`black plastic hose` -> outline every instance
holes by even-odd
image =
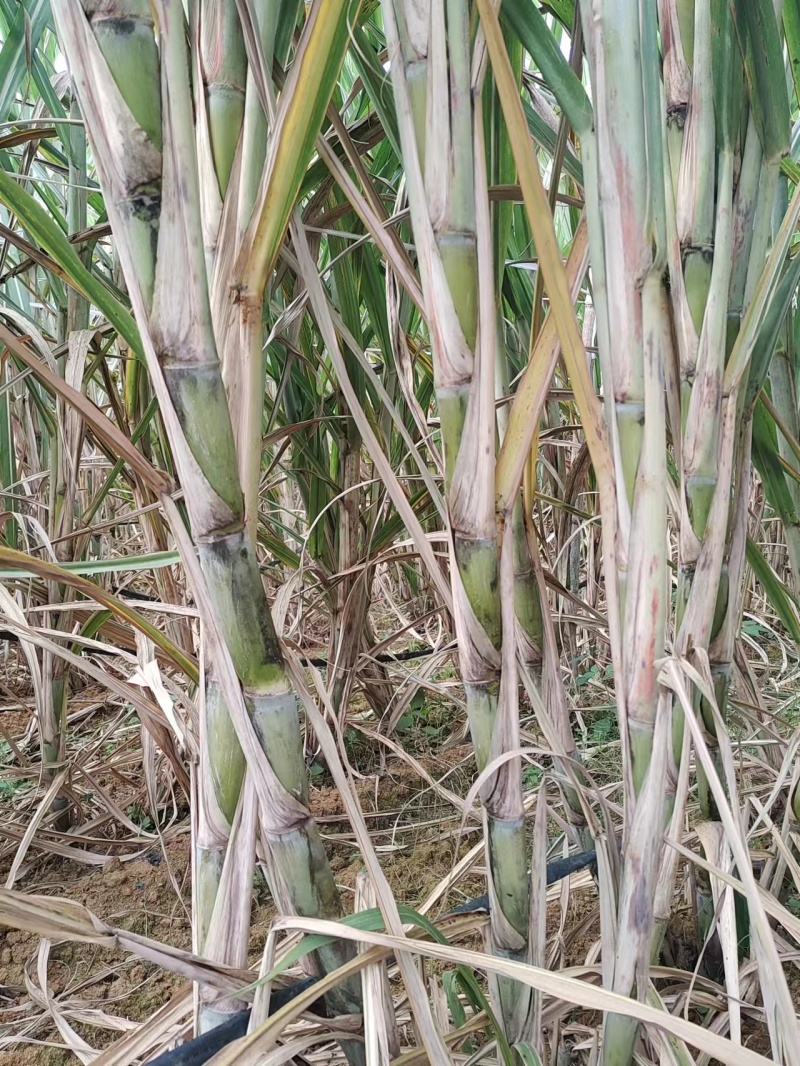
[[[246,1034],[250,1016],[250,1008],[246,1008],[208,1032],[152,1060],[148,1066],[201,1066],[225,1046]],[[548,863],[546,870],[546,883],[550,885],[577,871],[593,865],[597,859],[594,849]],[[313,984],[317,978],[309,978],[291,985],[273,989],[270,998],[270,1014],[275,1012]],[[457,907],[448,914],[489,913],[489,896],[485,895]],[[324,1002],[321,998],[311,1006],[310,1011],[325,1016]]]
[[[247,1031],[251,1010],[248,1008],[232,1015],[229,1019],[207,1032],[150,1061],[149,1066],[201,1066],[228,1044],[245,1035]],[[312,985],[318,980],[312,977],[284,987],[275,988],[270,992],[269,1013],[274,1013]],[[320,999],[310,1006],[310,1011],[325,1016],[324,1002]]]

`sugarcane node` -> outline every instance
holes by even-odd
[[[667,109],[667,117],[668,121],[674,123],[678,128],[682,129],[685,124],[688,112],[688,103],[680,102],[680,103],[669,105]]]
[[[162,196],[160,179],[144,183],[133,190],[127,202],[131,209],[131,214],[140,221],[150,222],[158,221],[161,212]]]

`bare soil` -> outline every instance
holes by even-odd
[[[125,1028],[143,1021],[187,985],[184,979],[123,952],[72,943],[53,944],[43,968],[39,937],[0,927],[0,1066],[67,1066],[78,1061],[43,1004],[39,974],[44,971],[48,997],[68,1016],[74,1031],[94,1049],[103,1049],[124,1034]],[[132,846],[128,829],[111,820],[105,830],[107,839],[98,851],[111,859],[103,866],[90,866],[49,853],[35,838],[16,888],[28,893],[79,901],[104,922],[180,948],[191,948],[191,880],[188,805],[181,795],[170,809],[170,823],[148,848]],[[418,906],[441,882],[478,839],[474,822],[462,827],[460,811],[428,785],[407,759],[352,729],[347,735],[352,764],[358,768],[356,791],[380,861],[398,901]],[[597,964],[600,931],[597,893],[591,884],[548,905],[546,965],[552,969]],[[363,862],[340,796],[325,770],[312,767],[311,811],[320,824],[346,912],[352,910],[353,892]],[[138,726],[127,724],[114,734],[113,751],[98,756],[97,782],[114,805],[129,816],[149,817]],[[427,742],[422,728],[402,740],[423,771],[457,796],[465,796],[475,776],[470,744]],[[30,744],[31,770],[27,775],[15,762],[13,780],[0,768],[0,803],[0,885],[6,880],[16,848],[2,829],[32,816],[43,791],[35,778],[35,737]],[[672,965],[690,974],[698,960],[692,909],[679,906],[668,938]],[[264,879],[259,877],[254,891],[251,920],[251,962],[258,962],[275,911]],[[71,737],[73,748],[105,736],[120,710],[88,711]],[[569,1025],[570,1042],[586,1045],[600,1021],[598,1015],[565,1007],[560,1023]],[[486,890],[483,869],[478,864],[441,902],[434,915]],[[0,713],[0,743],[9,736],[20,744],[30,723],[31,711],[25,707]],[[746,1046],[769,1055],[769,1040],[760,1018],[745,1017],[743,1036]],[[595,777],[617,769],[599,743],[591,769]],[[431,728],[447,731],[453,724],[444,710],[434,708],[426,720]],[[800,968],[794,967],[788,979],[800,1005]],[[483,946],[478,921],[467,946]],[[82,692],[82,704],[91,708],[93,693]],[[83,1011],[78,1019],[68,1013],[78,1007]],[[604,723],[605,707],[594,718]],[[587,729],[597,728],[587,713]]]
[[[113,858],[104,866],[90,866],[32,849],[30,867],[15,887],[31,894],[68,898],[82,904],[105,923],[182,948],[190,949],[191,872],[188,817],[166,831],[163,846],[157,840],[144,856]],[[459,833],[459,820],[452,807],[421,784],[418,774],[402,761],[395,759],[356,784],[369,829],[381,853],[382,864],[398,899],[416,905],[437,886],[476,839],[474,832]],[[46,967],[47,992],[63,1010],[67,1003],[97,1013],[96,1024],[71,1020],[74,1030],[95,1049],[102,1049],[123,1034],[108,1018],[141,1023],[186,984],[184,979],[125,953],[74,943],[52,945]],[[38,935],[0,927],[0,1038],[13,1034],[17,1041],[0,1052],[0,1066],[65,1066],[78,1061],[56,1030],[49,1015],[32,1000],[25,983],[37,990]],[[311,792],[311,812],[319,819],[346,910],[352,908],[352,891],[363,864],[337,789],[327,782]],[[254,894],[251,927],[251,962],[257,962],[275,912],[265,882],[259,878]],[[135,772],[129,776],[104,775],[101,783],[124,811],[140,796]],[[436,779],[471,756],[467,745],[436,757],[422,757],[426,770]],[[479,873],[460,882],[453,904],[486,889]],[[27,718],[23,712],[12,723],[10,714],[3,714],[2,723],[14,736],[22,734]],[[449,775],[447,787],[465,792],[472,771],[466,764],[461,780]],[[11,812],[11,799],[0,797],[0,825]],[[0,882],[6,878],[11,857],[0,863]],[[108,852],[121,850],[109,840]]]

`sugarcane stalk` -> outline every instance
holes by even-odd
[[[712,280],[702,333],[694,389],[701,383],[700,366],[707,370],[705,342],[716,350],[713,374],[720,378],[743,312],[750,303],[763,270],[770,236],[777,183],[777,164],[766,160],[760,145],[756,147],[751,140],[754,123],[752,115],[746,136],[742,178],[734,212],[732,197],[733,173],[733,149],[739,126],[741,105],[737,97],[741,79],[739,59],[733,47],[732,34],[729,29],[720,32],[715,57],[719,75],[716,100],[721,148],[717,197],[716,244]],[[731,525],[709,635],[712,674],[718,709],[726,709],[731,672],[733,616],[738,617],[738,591],[743,571],[743,501],[735,495],[738,520]],[[684,439],[687,494],[694,532],[701,541],[705,536],[704,516],[710,507],[719,452],[718,435],[705,431],[704,458],[696,453],[693,418],[698,415],[693,396],[687,414],[688,424]],[[749,473],[750,440],[752,433],[752,411],[743,411],[744,392],[736,399],[742,418],[735,446],[737,478],[733,488],[738,495],[748,491],[742,478]],[[701,806],[706,817],[716,818],[716,810],[701,767],[697,776]],[[712,739],[717,731],[712,710],[701,697],[698,704]],[[702,466],[709,482],[702,490],[703,500],[699,514],[695,514],[697,475],[703,481]],[[736,259],[733,253],[736,239],[744,246],[749,245],[749,254]],[[738,539],[735,573],[729,572],[730,554]],[[721,412],[721,394],[714,407]],[[758,172],[758,195],[753,193]],[[723,306],[727,324],[722,326]],[[735,274],[730,263],[737,262]],[[721,95],[729,88],[728,99]]]
[[[499,586],[498,546],[494,516],[494,362],[496,303],[491,244],[482,251],[486,281],[479,276],[476,210],[486,201],[483,116],[478,102],[472,105],[469,47],[469,10],[464,0],[439,0],[427,11],[416,5],[384,0],[384,10],[401,141],[409,182],[409,197],[434,355],[434,383],[441,424],[451,541],[451,566],[460,666],[478,771],[514,742],[517,683],[515,662],[501,677],[500,664],[504,624]],[[493,950],[513,958],[527,957],[530,896],[520,770],[517,760],[505,764],[483,791],[490,887],[497,906],[492,909],[491,937]],[[520,1033],[529,996],[509,982],[498,982],[497,991],[507,1034]],[[513,548],[510,523],[505,548],[513,635]],[[483,302],[480,351],[477,347],[479,297]],[[437,152],[425,151],[435,129]],[[488,243],[488,206],[487,202],[484,238]]]
[[[192,894],[194,951],[212,958],[221,958],[229,965],[246,967],[249,942],[246,926],[250,923],[242,913],[244,906],[241,900],[249,902],[253,874],[254,848],[252,839],[237,840],[237,868],[245,883],[238,886],[239,908],[235,915],[225,899],[225,864],[234,865],[231,834],[240,804],[252,802],[251,790],[242,789],[246,768],[246,761],[217,679],[208,670],[205,675],[200,704],[199,758],[193,782],[193,831]],[[199,994],[197,1032],[204,1033],[224,1022],[237,1007],[237,1001],[224,1002],[220,1007],[209,989],[201,988]],[[224,923],[214,911],[221,906],[229,912]],[[244,851],[249,855],[249,861],[241,862]],[[246,928],[236,936],[237,926]],[[241,833],[241,818],[238,827]]]
[[[160,66],[152,7],[148,0],[109,0],[86,0],[81,4],[85,15],[91,22],[93,37],[114,86],[121,95],[130,114],[131,127],[141,129],[142,143],[136,155],[136,170],[129,159],[121,190],[120,213],[125,219],[127,241],[136,271],[137,282],[147,303],[152,302],[155,264],[155,252],[159,223],[161,186],[160,160],[162,133]],[[77,57],[69,56],[74,78]],[[119,146],[120,156],[124,155],[123,141]]]
[[[614,682],[620,698],[620,727],[627,778],[624,853],[612,982],[615,992],[631,996],[637,979],[632,960],[649,954],[659,854],[651,842],[660,835],[662,814],[655,797],[663,794],[667,709],[659,694],[655,664],[663,653],[667,605],[665,496],[666,492],[664,368],[671,330],[664,282],[667,264],[666,147],[658,58],[656,12],[650,8],[640,20],[640,5],[634,1],[582,12],[593,84],[603,86],[594,99],[595,137],[582,135],[592,269],[600,268],[603,288],[595,293],[599,350],[605,397],[604,410],[615,461],[620,549],[618,567],[622,668]],[[603,1059],[609,1065],[630,1062],[638,1027],[618,1014],[605,1016]],[[637,898],[637,921],[629,921],[630,900]],[[659,706],[662,726],[657,738],[656,725]]]
[[[556,756],[554,761],[562,776],[562,789],[570,822],[586,847],[590,844],[584,811],[577,791],[570,786],[579,757],[570,726],[568,703],[561,673],[557,666],[558,654],[551,620],[543,615],[546,593],[538,555],[539,548],[530,517],[532,513],[536,479],[537,432],[533,432],[537,418],[526,412],[528,438],[511,442],[522,453],[527,442],[529,456],[524,472],[518,467],[522,488],[521,496],[518,488],[511,512],[511,523],[514,559],[514,599],[520,654],[529,671],[529,679],[542,693],[542,702],[533,704],[537,714],[540,706],[548,717],[544,734],[554,728],[559,738],[559,750],[567,759]],[[510,204],[495,204],[495,224],[493,231],[497,273],[497,343],[500,356],[496,362],[496,391],[498,398],[510,392],[510,354],[504,342],[501,297],[510,224]],[[516,168],[499,101],[493,92],[491,164],[494,184],[512,184],[516,178]],[[544,350],[554,324],[548,322],[546,331],[538,325],[534,314],[531,325],[528,367],[539,366],[539,343]],[[498,438],[502,457],[509,423],[514,420],[515,432],[520,420],[516,408],[504,404],[497,407]],[[518,74],[522,49],[505,34],[513,70]],[[502,460],[498,459],[495,470],[496,492],[502,496]],[[557,179],[555,169],[551,178],[550,205],[554,208]],[[579,267],[573,278],[576,296],[583,278]],[[559,143],[564,147],[567,127],[562,119]],[[580,255],[582,227],[574,243]],[[549,374],[541,374],[541,380],[549,384],[553,368]],[[537,417],[544,406],[544,389]],[[544,649],[550,642],[549,661]],[[553,668],[545,671],[548,660]]]
[[[685,408],[684,469],[688,515],[682,526],[680,546],[681,583],[677,643],[680,652],[691,646],[708,648],[715,703],[712,707],[698,691],[693,697],[706,726],[712,761],[717,762],[719,713],[725,717],[731,678],[734,639],[740,615],[749,488],[752,410],[764,376],[747,402],[741,385],[744,362],[735,357],[752,333],[750,318],[756,299],[763,300],[771,270],[767,254],[777,186],[777,163],[789,128],[781,129],[781,107],[776,105],[766,123],[759,115],[760,101],[751,93],[751,104],[735,204],[732,199],[734,156],[739,146],[743,84],[740,53],[733,38],[728,5],[711,4],[717,31],[713,47],[714,91],[719,157],[715,246],[710,289],[705,309],[692,394]],[[737,16],[740,47],[748,31],[767,41],[769,27],[764,21],[755,26],[756,13],[740,6]],[[698,788],[701,810],[706,820],[720,817],[704,767],[698,767]],[[762,90],[777,88],[776,102],[784,88],[783,70],[775,67],[772,80],[765,76]],[[698,915],[702,915],[712,895],[706,877],[700,877]],[[724,433],[699,428],[696,419],[699,414],[726,426]],[[683,715],[675,708],[675,751],[682,745]],[[770,45],[773,58],[780,54],[781,44],[776,33]],[[757,17],[769,19],[773,12],[763,4]],[[702,568],[704,581],[695,581],[695,567]],[[703,407],[703,391],[707,400],[714,394],[710,407]],[[736,418],[736,431],[731,428],[731,412]],[[767,367],[751,369],[766,376]],[[727,216],[732,204],[732,222]]]
[[[234,436],[214,340],[200,224],[200,207],[183,11],[179,0],[162,0],[155,5],[159,37],[151,36],[154,55],[141,63],[135,80],[137,100],[144,96],[142,70],[155,68],[148,118],[161,113],[160,85],[165,85],[163,159],[159,123],[157,140],[148,133],[124,98],[125,81],[117,73],[102,83],[92,75],[104,59],[96,35],[95,3],[70,0],[54,12],[79,95],[150,370],[186,494],[188,513],[214,615],[242,687],[249,717],[274,778],[285,791],[286,803],[260,814],[282,880],[298,914],[339,916],[338,894],[315,823],[308,812],[308,785],[297,704],[286,674],[251,539],[246,531]],[[359,1010],[358,988],[346,984],[330,994],[333,1008],[343,1012]],[[334,944],[319,951],[317,960],[326,972],[354,954],[349,946]],[[124,156],[111,155],[120,136],[132,147]],[[150,4],[141,4],[140,26],[147,29]],[[108,53],[126,55],[123,40]],[[181,300],[174,299],[177,277],[181,277]],[[127,36],[141,46],[146,34]],[[347,1045],[356,1062],[361,1052]],[[147,179],[144,191],[138,179],[144,172]],[[108,31],[107,7],[101,22]]]
[[[626,494],[619,500],[621,529],[628,543],[619,571],[622,605],[623,650],[632,649],[639,638],[654,649],[663,646],[663,607],[654,613],[643,631],[641,606],[652,592],[659,605],[665,593],[662,580],[646,581],[635,569],[644,562],[634,557],[644,533],[636,525],[653,520],[660,529],[662,501],[654,513],[636,499],[640,490],[644,499],[650,498],[664,474],[653,456],[664,431],[664,414],[652,383],[649,417],[645,402],[646,362],[665,350],[662,280],[666,265],[666,221],[662,134],[662,116],[659,86],[643,56],[655,47],[656,29],[653,11],[638,32],[630,21],[635,5],[621,5],[597,19],[583,18],[587,45],[606,90],[595,102],[597,149],[603,160],[612,153],[619,165],[591,171],[594,188],[586,190],[592,262],[604,268],[606,299],[595,299],[598,315],[598,339],[603,378],[613,384],[613,403],[607,385],[605,409],[611,439],[618,442],[617,469]],[[637,680],[637,657],[633,652],[624,664],[626,689],[635,696],[628,728],[633,789],[638,792],[648,769],[656,699],[653,662]],[[650,538],[657,570],[663,575],[664,542],[657,546]],[[601,221],[597,216],[597,192],[608,206]],[[632,295],[633,277],[644,278],[640,296]],[[640,476],[640,467],[645,458],[644,438],[650,431],[647,464]],[[614,321],[615,343],[609,348],[608,321]],[[649,369],[650,383],[661,370]]]
[[[732,671],[734,643],[740,620],[745,558],[745,547],[753,425],[753,409],[761,384],[748,387],[753,399],[748,403],[743,389],[737,401],[741,415],[736,445],[733,518],[730,524],[709,646],[709,663],[716,705],[722,719],[726,721]],[[780,186],[777,165],[761,162],[759,192],[757,202],[749,204],[752,229],[744,291],[731,284],[728,315],[730,324],[741,320],[740,299],[746,310],[762,273],[769,239],[773,234],[773,213],[777,205],[775,230],[789,207],[785,189],[781,197],[776,196]],[[756,374],[760,383],[767,374],[777,383],[776,405],[782,405],[791,425],[796,422],[797,414],[790,404],[794,394],[786,363],[777,350],[769,355],[768,367],[751,367],[751,377]],[[705,698],[701,697],[698,704],[708,733],[708,747],[724,781],[718,747],[717,718]],[[698,793],[701,811],[706,820],[718,820],[719,816],[704,769],[698,765]],[[792,546],[796,543],[791,526],[787,530],[787,543]],[[779,444],[787,445],[785,439],[779,434]],[[795,497],[797,487],[792,481]]]
[[[737,323],[728,317],[729,290],[736,285],[731,261],[736,242],[746,240],[749,193],[747,180],[741,190],[735,213],[733,201],[734,139],[738,133],[741,104],[734,89],[735,44],[728,12],[706,0],[694,6],[692,58],[686,57],[692,74],[690,117],[694,130],[681,171],[686,180],[679,186],[676,198],[676,215],[682,219],[681,248],[684,254],[683,303],[689,307],[694,330],[687,329],[679,339],[681,415],[681,464],[686,513],[681,523],[676,624],[681,632],[686,607],[694,593],[694,575],[718,481],[718,449],[722,399],[721,382],[729,329],[737,329]],[[697,192],[690,186],[693,169],[711,170],[697,155],[697,145],[719,144],[716,231],[709,232],[708,210],[714,210],[714,189],[705,182]],[[683,746],[683,715],[676,704],[673,721],[673,754],[677,761]],[[710,272],[707,280],[697,266],[704,247]],[[725,96],[716,88],[715,77],[728,88]],[[693,259],[692,271],[688,271],[689,256]],[[712,40],[712,25],[718,34]]]
[[[132,5],[83,5],[99,48],[129,108],[131,126],[138,125],[146,135],[149,151],[141,152],[147,163],[145,188],[136,184],[144,163],[135,168],[132,161],[125,215],[125,230],[133,260],[132,267],[146,307],[151,308],[160,224],[162,123],[160,59],[151,5],[138,0]],[[205,936],[212,916],[224,854],[223,820],[216,818],[213,831],[207,827],[205,804],[223,812],[229,827],[241,787],[244,762],[229,722],[227,729],[218,722],[226,714],[217,686],[209,680],[202,714],[213,719],[206,732],[222,743],[202,753],[200,771],[200,802],[204,805],[198,821],[199,840],[195,842],[195,865],[198,890],[195,896],[197,924],[202,933],[198,946],[205,947]],[[138,359],[129,361],[128,402],[134,408],[138,400]],[[201,999],[199,1025],[206,1027],[206,1009]],[[206,798],[203,790],[210,782],[214,787],[214,799]],[[239,945],[231,945],[233,956],[239,956]],[[213,431],[214,421],[209,421],[209,429]],[[213,847],[206,843],[213,838]]]
[[[199,6],[199,55],[211,156],[220,196],[225,197],[244,120],[247,73],[247,60],[244,40],[236,4],[227,3],[223,0],[202,0]]]
[[[663,75],[666,110],[666,145],[669,164],[669,175],[673,196],[677,195],[683,146],[684,132],[692,83],[690,67],[693,38],[693,24],[691,28],[690,40],[685,42],[681,23],[687,24],[688,20],[682,17],[683,11],[690,5],[680,0],[658,0],[659,25],[661,33],[663,53]],[[684,44],[689,45],[688,62]]]
[[[687,297],[695,328],[699,334],[702,325],[711,277],[711,254],[713,247],[714,217],[714,169],[708,162],[714,157],[715,141],[712,59],[711,0],[694,0],[694,43],[691,67],[691,90],[682,147],[676,202],[676,223],[684,259],[684,275]]]
[[[261,341],[262,333],[261,306],[242,306],[238,335],[232,333],[233,348],[228,359],[224,345],[222,355],[223,371],[237,437],[237,449],[250,537],[256,537],[259,485],[262,459],[261,444],[266,363]],[[247,64],[244,112],[241,135],[241,163],[236,194],[236,230],[244,234],[254,209],[268,148],[268,123],[257,79],[251,66]],[[256,29],[266,71],[270,73],[276,56],[276,44],[282,21],[296,24],[297,0],[287,0],[282,4],[260,4],[255,10]],[[285,62],[285,52],[278,52],[278,62]],[[223,290],[219,299],[229,300],[229,293]],[[217,268],[227,265],[223,254]]]
[[[530,667],[537,684],[541,684],[543,634],[542,627],[542,604],[528,549],[522,498],[518,497],[512,511],[515,613],[522,635],[523,657]],[[492,231],[495,269],[497,273],[496,290],[497,320],[497,349],[500,354],[496,362],[496,393],[498,400],[510,392],[511,356],[504,341],[502,294],[508,241],[511,231],[513,204],[501,201],[493,205],[493,223]],[[489,179],[493,185],[509,185],[515,182],[516,170],[502,115],[502,108],[495,92],[491,91]],[[522,63],[522,49],[518,39],[506,32],[505,38],[515,76],[520,77]],[[497,409],[498,440],[502,448],[509,415],[509,407],[502,403]],[[551,180],[551,193],[553,198],[558,185],[557,170]],[[531,349],[540,331],[532,326]]]

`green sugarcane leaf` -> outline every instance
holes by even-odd
[[[92,614],[81,627],[79,633],[82,638],[89,639],[95,638],[102,628],[103,625],[113,617],[113,612],[109,610],[101,610]],[[83,648],[80,642],[73,644],[70,649],[73,654],[77,656],[81,655]]]
[[[49,565],[57,565],[64,572],[83,576],[127,572],[139,572],[153,570],[180,564],[180,555],[176,552],[164,551],[135,556],[106,559],[75,561]],[[15,578],[30,578],[40,576],[39,569],[26,569],[22,566],[0,567],[0,581]],[[3,560],[2,552],[0,553],[0,564]]]
[[[455,971],[456,979],[461,985],[467,999],[475,1012],[484,1012],[493,1024],[498,1046],[504,1063],[508,1066],[517,1066],[518,1062],[501,1028],[497,1025],[489,1002],[473,972],[464,966],[458,966]]]
[[[386,308],[386,297],[385,280],[382,272],[380,259],[374,246],[370,244],[363,248],[360,260],[360,282],[361,294],[369,321],[375,334],[378,346],[385,359],[392,359],[392,348],[390,331]]]
[[[94,613],[86,621],[80,629],[80,635],[85,638],[90,639],[95,637],[100,631],[105,623],[114,615],[110,610],[102,610]],[[79,654],[79,650],[74,653]]]
[[[351,31],[353,46],[351,53],[355,65],[371,103],[397,159],[402,159],[399,139],[392,87],[375,49],[361,24],[355,24]]]
[[[37,53],[33,55],[32,70],[34,82],[43,102],[51,116],[55,118],[66,118],[66,112],[54,90],[46,70]],[[72,162],[72,148],[68,138],[65,146],[66,156]],[[61,155],[53,149],[53,155]]]
[[[50,16],[50,0],[29,0],[16,6],[16,12],[0,51],[0,120],[5,121],[10,117],[10,111],[21,85],[28,72],[28,57],[35,51],[42,33]]]
[[[575,0],[543,0],[542,5],[543,10],[550,12],[561,22],[568,31],[572,30],[575,18]]]
[[[790,69],[794,83],[796,97],[800,100],[800,0],[784,0],[783,9],[783,25],[789,60]]]
[[[491,106],[488,119],[493,149],[490,153],[490,183],[500,185],[510,185],[516,181],[516,166],[498,93],[493,92]],[[505,272],[505,261],[512,231],[515,208],[513,202],[500,202],[495,205],[493,230],[494,264],[497,272],[498,288],[502,289],[503,276]],[[524,51],[518,37],[506,27],[505,37],[509,58],[516,80],[520,82]],[[558,179],[555,175],[550,182]]]
[[[282,92],[281,105],[272,135],[274,140],[269,156],[269,162],[250,225],[251,238],[245,247],[242,277],[243,287],[259,293],[264,290],[267,277],[275,262],[324,121],[325,113],[334,94],[350,40],[350,27],[356,23],[361,0],[329,0],[318,8],[318,18],[309,21],[302,35],[299,50]]]
[[[375,553],[388,549],[397,538],[403,534],[404,524],[399,515],[394,514],[375,531],[372,541],[372,548]],[[422,489],[410,497],[409,501],[416,515],[423,520],[428,512],[432,517],[434,513],[434,505],[426,489]]]
[[[296,31],[300,12],[303,6],[302,0],[277,0],[280,11],[277,23],[275,42],[275,57],[281,65],[285,65]]]
[[[86,567],[105,566],[106,571],[136,569],[136,559],[108,560],[95,563],[73,563],[59,564],[34,558],[28,554],[0,546],[0,577],[12,578],[33,577],[66,585],[111,611],[117,617],[145,635],[158,647],[195,683],[199,680],[197,664],[153,624],[148,621],[133,608],[97,584],[75,572]],[[177,553],[152,553],[148,560],[148,569],[152,569],[154,560],[157,565],[170,565],[179,561]]]
[[[459,990],[456,979],[456,975],[454,971],[445,971],[442,975],[442,983],[451,1017],[456,1028],[462,1028],[467,1022],[467,1016],[460,999]]]
[[[746,547],[746,559],[755,576],[761,585],[771,606],[794,641],[800,648],[800,623],[795,605],[787,590],[765,558],[756,542],[748,535]]]
[[[750,102],[766,162],[777,163],[788,152],[790,136],[790,112],[781,38],[774,7],[773,0],[732,0],[732,10],[743,61]]]
[[[533,108],[528,100],[523,100],[523,107],[528,127],[535,142],[551,155],[555,154],[557,134],[539,114]],[[583,167],[568,144],[564,153],[563,166],[565,172],[579,185],[583,186]]]
[[[534,0],[504,0],[501,11],[502,17],[517,35],[520,41],[538,66],[576,133],[581,137],[590,133],[593,125],[593,113],[590,100],[580,80],[572,69]]]
[[[267,550],[270,556],[291,570],[298,570],[300,563],[300,558],[298,554],[290,549],[279,537],[267,529],[260,527],[258,533],[258,540]]]
[[[51,257],[63,269],[73,288],[84,296],[102,312],[111,324],[137,354],[142,354],[142,346],[137,327],[130,313],[86,267],[60,227],[35,198],[0,167],[0,201],[16,214],[29,234]]]
[[[542,1066],[541,1058],[532,1045],[526,1042],[522,1042],[514,1044],[514,1049],[518,1056],[523,1066]]]
[[[336,938],[321,934],[307,934],[296,944],[268,974],[240,990],[240,993],[255,990],[258,986],[279,976],[306,955],[331,943]],[[341,917],[339,921],[344,925],[359,931],[385,931],[385,922],[380,908],[371,908]],[[426,918],[402,903],[397,903],[399,916],[404,924],[416,925],[429,935],[435,941],[442,944],[449,943],[441,931]]]
[[[455,971],[475,1009],[485,1011],[494,1031],[504,1063],[513,1066],[515,1061],[510,1047],[475,976],[469,968],[459,965]],[[304,936],[269,973],[239,992],[252,991],[261,984],[274,979],[306,955],[333,942],[335,938],[319,934],[310,934]],[[427,918],[409,906],[398,903],[397,908],[402,923],[418,927],[433,941],[446,946],[449,942],[440,929]],[[372,908],[339,918],[340,923],[354,929],[364,931],[385,932],[385,921],[380,908]]]
[[[787,483],[778,448],[776,427],[762,402],[756,405],[753,418],[753,461],[761,478],[768,501],[773,508],[787,525],[797,525],[798,518]]]
[[[760,393],[766,379],[781,329],[795,293],[800,276],[800,254],[790,261],[768,307],[755,342],[750,362],[748,383],[745,398],[745,409],[749,410]]]
[[[47,27],[51,14],[49,0],[25,0],[24,4],[15,0],[0,4],[7,30],[0,55],[0,92],[2,96],[1,120],[9,119],[17,93],[22,93],[28,71],[32,74],[34,83],[49,114],[57,118],[63,118],[65,113],[60,101],[54,90],[41,58],[53,60],[41,47],[42,33]],[[20,40],[25,48],[20,49]],[[22,31],[21,39],[19,32],[21,25]]]
[[[718,146],[724,151],[732,151],[739,136],[744,103],[744,80],[741,54],[738,44],[729,0],[712,0],[711,14],[713,91]]]

